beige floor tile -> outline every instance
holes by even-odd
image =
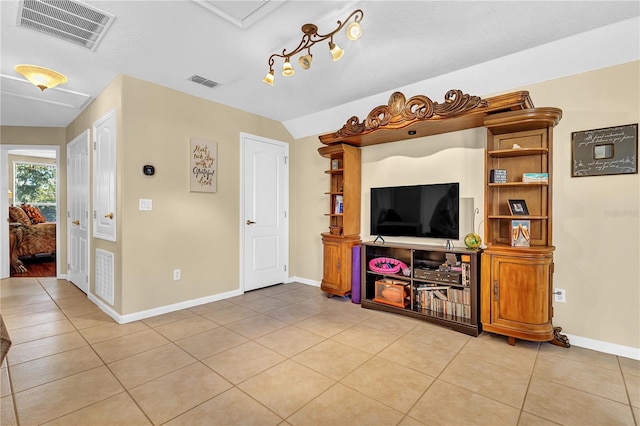
[[[397,335],[385,331],[370,327],[365,324],[358,324],[334,336],[331,339],[346,345],[366,352],[372,354],[376,354],[399,338]]]
[[[281,418],[236,388],[233,388],[220,395],[213,398],[165,424],[167,426],[190,426],[231,425],[261,426],[278,425],[282,422]]]
[[[640,408],[640,376],[637,376],[629,374],[623,374],[626,389],[627,389],[629,399],[633,407]]]
[[[473,338],[467,335],[433,324],[426,323],[418,325],[408,333],[407,337],[454,352],[458,352]]]
[[[535,342],[520,341],[520,339],[515,346],[508,345],[506,337],[484,333],[474,339],[470,339],[460,352],[461,354],[473,356],[480,360],[498,365],[513,370],[522,372],[527,374],[531,374],[536,360],[539,344]]]
[[[4,397],[10,395],[12,392],[9,379],[8,373],[8,369],[6,368],[0,368],[0,397]]]
[[[28,315],[33,314],[50,311],[55,311],[59,310],[59,306],[48,297],[48,300],[43,302],[19,306],[11,307],[5,306],[0,299],[0,308],[4,320],[16,316]]]
[[[540,354],[552,355],[566,359],[580,362],[612,370],[619,371],[620,367],[618,362],[618,358],[614,355],[574,346],[567,348],[549,344],[541,344],[540,349]]]
[[[408,337],[402,337],[379,353],[378,357],[392,361],[424,373],[436,378],[455,356],[455,352],[449,351],[436,346],[429,345],[422,342],[416,341]]]
[[[298,302],[309,299],[310,297],[314,297],[322,293],[319,288],[300,288],[298,289],[288,290],[274,295],[272,296],[278,299],[289,303],[293,303]]]
[[[410,411],[408,415],[431,426],[450,425],[454,418],[456,424],[465,425],[515,425],[519,415],[519,410],[491,399],[437,379]]]
[[[560,424],[573,425],[633,425],[634,423],[629,405],[621,404],[617,402],[565,386],[547,381],[534,377],[531,381],[523,409],[525,411]]]
[[[290,304],[290,303],[276,298],[270,297],[265,297],[245,304],[242,306],[260,313],[266,313]]]
[[[253,341],[248,342],[203,360],[202,362],[234,384],[240,383],[284,361],[285,357]]]
[[[366,324],[367,326],[381,330],[390,333],[399,337],[403,336],[422,323],[423,322],[381,311],[370,311],[374,314]]]
[[[86,298],[84,301],[76,303],[70,304],[61,308],[65,314],[69,317],[78,317],[89,314],[101,313],[101,309]],[[67,298],[63,300],[68,300]]]
[[[11,332],[14,329],[27,327],[66,319],[66,317],[62,311],[58,310],[52,310],[44,312],[6,318],[3,317],[7,330]]]
[[[155,424],[161,424],[193,408],[232,387],[230,383],[208,368],[200,363],[195,363],[130,390],[130,394],[151,420]]]
[[[299,322],[295,324],[298,327],[327,338],[331,337],[346,330],[347,329],[357,324],[360,321],[349,318],[339,317],[330,312],[324,311],[321,313],[313,316],[305,320]]]
[[[522,406],[529,382],[530,376],[528,374],[500,367],[495,364],[479,360],[470,355],[459,354],[449,364],[440,375],[439,379],[514,407],[520,409]]]
[[[297,304],[288,304],[280,308],[272,310],[265,314],[269,316],[289,324],[293,324],[302,321],[322,312],[321,308],[315,307],[311,307],[307,305]]]
[[[226,327],[250,339],[255,339],[279,329],[286,327],[288,324],[271,317],[260,313],[259,315],[250,317],[233,323],[227,324]]]
[[[99,326],[107,324],[115,324],[115,320],[105,313],[101,311],[97,312],[93,312],[74,316],[70,316],[69,319],[77,329],[81,330],[82,329]]]
[[[147,325],[154,328],[166,325],[171,323],[189,318],[192,318],[196,316],[196,314],[190,310],[185,309],[151,317],[141,320]]]
[[[15,414],[15,408],[14,410],[13,400],[11,396],[8,396],[0,398],[0,424],[4,426],[17,426],[18,424]]]
[[[122,387],[106,367],[102,366],[46,384],[15,394],[16,406],[21,424],[26,425],[40,424],[55,419],[115,395],[123,391]]]
[[[256,339],[257,342],[285,356],[290,358],[311,347],[325,340],[325,338],[321,336],[293,326],[289,326],[280,329]]]
[[[101,401],[45,424],[47,426],[97,426],[132,425],[140,426],[152,424],[128,394],[124,392]]]
[[[147,330],[149,328],[143,322],[138,321],[133,323],[121,324],[115,323],[115,322],[80,330],[80,332],[83,336],[90,344],[94,344],[119,337],[138,332],[143,330]]]
[[[390,361],[376,357],[371,359],[341,380],[342,383],[394,409],[406,414],[408,411],[434,381],[432,377]]]
[[[255,311],[245,308],[241,306],[234,305],[234,306],[223,309],[213,311],[203,315],[204,317],[213,321],[219,324],[224,325],[258,315],[260,314]]]
[[[251,291],[238,296],[233,297],[226,300],[234,304],[242,306],[247,303],[248,303],[265,297],[269,295],[263,290],[258,291]]]
[[[65,319],[36,325],[13,330],[10,334],[12,340],[12,344],[16,345],[48,337],[75,331],[75,329],[69,321]]]
[[[638,376],[640,376],[640,361],[632,359],[622,357],[618,357],[619,363],[623,373]]]
[[[12,345],[7,358],[9,365],[14,365],[78,348],[89,345],[77,330],[67,333],[35,340],[20,344]]]
[[[108,366],[113,373],[127,389],[130,389],[177,370],[195,362],[194,358],[173,344],[169,344],[108,364]]]
[[[247,342],[247,338],[223,327],[218,327],[206,332],[184,339],[176,341],[175,343],[196,358],[201,360]]]
[[[398,423],[398,426],[422,426],[426,424],[424,423],[423,423],[409,416],[405,415],[402,420]]]
[[[152,329],[142,330],[142,331],[115,338],[92,345],[95,350],[105,363],[109,363],[162,346],[170,342],[156,331]]]
[[[368,353],[342,344],[331,340],[326,340],[293,357],[294,360],[327,376],[335,380],[339,380],[363,364],[373,356]]]
[[[52,300],[47,293],[43,291],[41,294],[33,295],[28,294],[12,296],[7,296],[3,295],[1,303],[2,310],[15,308],[19,307],[26,306],[33,304],[45,303]]]
[[[170,340],[174,341],[199,334],[221,326],[218,324],[200,316],[191,317],[164,325],[155,327],[155,330]]]
[[[249,296],[251,295],[264,297],[265,296],[272,296],[281,293],[285,292],[290,291],[296,288],[288,285],[282,284],[278,284],[247,293],[245,293],[245,296]]]
[[[403,414],[377,401],[338,383],[332,387],[291,416],[287,421],[296,426],[301,425],[395,425],[401,420]]]
[[[103,365],[100,359],[90,347],[86,346],[16,365],[12,366],[10,370],[14,392],[19,392],[62,378]]]
[[[295,362],[288,360],[242,383],[238,387],[281,417],[286,418],[316,397],[336,382],[310,369]]]
[[[224,300],[217,301],[208,303],[190,308],[188,310],[199,315],[203,315],[214,311],[236,306],[236,305],[232,303]]]
[[[85,305],[87,306],[96,307],[96,305],[88,299],[86,295],[81,292],[74,297],[66,298],[55,302],[63,309],[72,307]]]
[[[82,297],[86,298],[87,296],[80,289],[72,285],[68,287],[47,289],[47,292],[53,300],[60,301],[58,300],[76,297]]]
[[[518,426],[557,426],[557,423],[542,418],[526,412],[522,411],[518,422]]]
[[[553,382],[619,402],[624,403],[628,403],[628,399],[621,372],[612,370],[594,365],[571,360],[566,358],[548,354],[540,354],[534,367],[533,376],[550,382]],[[567,374],[568,370],[572,373]]]

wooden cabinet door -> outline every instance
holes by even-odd
[[[324,265],[322,285],[322,290],[331,290],[340,291],[342,286],[342,266],[344,262],[343,255],[343,245],[339,240],[325,239],[324,242]]]
[[[491,329],[499,329],[509,336],[538,341],[550,340],[553,336],[552,317],[551,290],[552,257],[535,258],[493,255],[491,259],[490,306],[490,317]]]

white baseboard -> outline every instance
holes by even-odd
[[[204,304],[222,300],[232,297],[243,295],[240,289],[214,295],[196,299],[189,300],[173,304],[125,315],[121,315],[114,311],[110,306],[106,304],[100,299],[92,294],[89,294],[89,299],[96,303],[100,308],[117,322],[123,324],[148,318],[155,316],[172,312],[197,306]]]
[[[584,337],[563,333],[568,337],[571,345],[614,355],[636,360],[640,360],[640,348],[636,348],[602,341]]]
[[[298,277],[290,277],[287,281],[287,283],[296,282],[316,287],[320,287],[321,283],[320,281],[312,280],[304,278]]]

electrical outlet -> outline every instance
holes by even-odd
[[[554,296],[554,301],[560,303],[566,303],[566,294],[565,289],[556,288],[553,292]]]
[[[173,279],[176,280],[180,280],[181,276],[181,270],[179,269],[174,269],[173,272]]]

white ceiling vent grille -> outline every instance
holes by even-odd
[[[37,31],[95,51],[107,30],[115,18],[114,16],[77,1],[65,0],[21,0],[18,11],[17,24],[19,26]]]
[[[203,77],[198,75],[194,75],[190,77],[189,76],[188,80],[207,87],[212,88],[220,84],[216,82]]]

